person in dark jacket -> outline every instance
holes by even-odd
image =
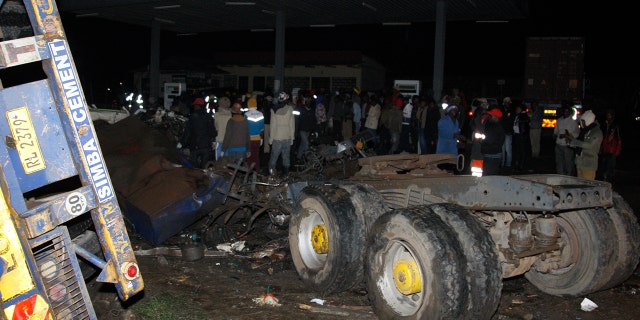
[[[212,159],[213,154],[212,143],[215,137],[215,127],[212,116],[206,113],[204,100],[201,98],[196,98],[193,103],[193,109],[186,124],[184,133],[180,142],[183,147],[188,147],[191,160],[196,167],[205,168],[208,161]]]
[[[427,154],[435,154],[436,150],[438,135],[438,122],[441,116],[440,111],[436,106],[435,100],[429,99],[426,113],[425,136],[427,147]]]
[[[606,111],[604,125],[601,129],[603,132],[603,142],[600,147],[599,162],[598,168],[600,172],[600,175],[603,181],[612,182],[615,174],[616,159],[620,154],[621,150],[620,131],[618,124],[615,118],[615,111],[611,109]],[[611,148],[607,145],[606,141],[614,141],[619,142],[619,146],[616,142],[615,145],[618,147]]]
[[[501,124],[503,125],[503,129],[505,133],[505,141],[503,145],[502,167],[510,168],[512,166],[513,152],[513,127],[515,120],[516,115],[511,105],[511,99],[507,96],[503,101],[502,110],[503,116],[500,120]]]
[[[297,151],[297,158],[298,162],[301,162],[305,151],[309,150],[309,135],[316,130],[317,123],[315,106],[316,102],[312,97],[305,97],[304,105],[297,109],[300,113],[298,116],[299,121],[298,126],[299,124],[298,136],[299,134],[300,142]]]
[[[232,115],[227,124],[224,139],[222,144],[222,148],[225,157],[229,157],[235,162],[241,159],[246,162],[247,157],[250,157],[250,139],[249,126],[248,122],[242,113],[240,103],[234,103],[231,109]]]
[[[525,109],[522,105],[517,105],[515,109],[515,119],[513,125],[514,134],[513,135],[513,161],[517,170],[521,171],[526,169],[526,168],[531,149],[530,144],[529,125],[530,119]]]
[[[483,175],[497,175],[499,172],[502,159],[502,149],[505,139],[505,133],[502,124],[499,122],[503,115],[502,111],[497,106],[487,111],[482,120],[482,124],[484,127],[484,138],[481,143],[480,147],[483,160]]]

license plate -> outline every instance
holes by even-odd
[[[13,138],[15,142],[15,146],[18,152],[21,163],[26,174],[30,174],[42,170],[46,168],[43,155],[39,145],[35,130],[33,126],[29,112],[27,107],[21,107],[7,111],[7,117]]]

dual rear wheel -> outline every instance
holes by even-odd
[[[313,289],[326,295],[346,290],[365,280],[373,307],[380,318],[398,318],[415,319],[426,318],[489,319],[497,308],[502,285],[500,268],[495,246],[488,233],[467,210],[448,204],[438,204],[388,211],[375,189],[359,186],[316,185],[305,188],[297,198],[298,205],[290,222],[289,237],[293,262],[303,281]]]
[[[613,193],[614,206],[608,209],[597,208],[561,213],[558,217],[558,225],[563,246],[561,250],[561,264],[556,268],[548,272],[540,272],[533,268],[526,273],[525,277],[535,286],[544,292],[553,295],[575,297],[614,287],[630,277],[638,264],[640,248],[640,226],[631,208],[619,194]]]

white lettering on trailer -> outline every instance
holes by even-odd
[[[63,91],[63,98],[69,107],[75,129],[79,132],[81,128],[85,128],[91,125],[90,119],[87,115],[87,108],[81,93],[75,70],[73,68],[66,44],[65,40],[57,40],[52,42],[48,43],[52,58],[55,63],[55,70],[61,83],[60,84]],[[82,152],[89,168],[89,173],[100,202],[104,202],[114,196],[113,189],[105,168],[104,161],[101,155],[95,139],[93,130],[83,130],[87,133],[78,135],[82,148]]]

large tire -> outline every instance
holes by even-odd
[[[639,263],[640,255],[640,226],[634,213],[629,205],[619,194],[614,192],[613,197],[614,206],[607,210],[616,230],[617,239],[616,243],[617,249],[615,252],[612,278],[606,283],[602,289],[607,289],[616,286],[629,278],[633,273]]]
[[[314,185],[304,188],[296,199],[296,207],[289,223],[289,237],[292,259],[299,275],[305,284],[313,290],[325,295],[345,291],[361,281],[363,272],[363,251],[366,231],[362,217],[357,214],[347,191],[335,185]]]
[[[374,224],[367,237],[367,251],[365,259],[365,275],[371,303],[376,315],[381,319],[454,319],[471,318],[466,312],[469,303],[467,291],[468,286],[464,253],[454,231],[442,220],[427,207],[413,207],[393,210],[381,216]]]
[[[602,209],[590,209],[586,210],[566,212],[559,215],[557,220],[563,244],[562,253],[563,264],[547,273],[538,272],[533,266],[524,276],[536,287],[547,294],[570,297],[580,296],[604,289],[612,278],[618,249],[616,230],[613,222],[606,210]]]
[[[363,218],[365,226],[365,233],[369,231],[377,218],[389,210],[389,208],[386,204],[382,195],[372,186],[365,184],[340,184],[341,188],[349,192],[351,196],[351,201],[354,206],[357,215]],[[362,248],[361,252],[364,252],[364,248]]]
[[[467,291],[469,303],[466,308],[464,319],[490,319],[498,308],[502,287],[502,273],[496,245],[488,232],[468,210],[454,204],[443,203],[430,205],[430,209],[446,223],[456,235],[458,240],[461,244],[466,258],[466,264],[465,273],[469,287]]]
[[[104,259],[104,257],[100,243],[95,231],[93,231],[94,226],[90,211],[83,214],[71,220],[67,221],[64,225],[67,227],[69,235],[73,243],[86,249],[98,257]],[[101,270],[90,262],[79,256],[78,257],[78,263],[84,279],[89,279]]]
[[[83,214],[68,221],[64,224],[67,228],[69,233],[70,238],[74,238],[82,234],[89,229],[93,228],[93,222],[90,211]]]

